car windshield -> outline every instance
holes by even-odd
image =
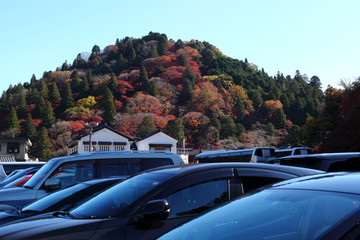
[[[73,194],[86,188],[89,185],[83,184],[77,184],[75,185],[67,188],[56,192],[46,196],[22,208],[22,212],[41,212],[54,205],[60,201],[72,195]]]
[[[39,169],[24,185],[24,187],[33,189],[41,180],[50,170],[57,162],[55,161],[51,161],[51,160],[48,162]]]
[[[153,173],[144,173],[135,176],[124,181],[116,185],[74,209],[70,213],[72,217],[79,218],[108,218],[117,216],[130,205],[140,198],[142,196],[172,177],[173,176],[169,174]]]
[[[234,201],[175,229],[164,235],[158,240],[184,240],[197,239],[222,240],[245,239],[285,239],[302,240],[315,239],[324,233],[341,220],[359,208],[360,202],[360,195],[344,194],[321,191],[293,190],[273,190],[269,189]]]

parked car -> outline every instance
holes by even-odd
[[[275,149],[275,156],[277,157],[281,157],[297,155],[305,155],[310,154],[312,153],[312,149],[308,147],[293,147],[293,148]]]
[[[325,174],[321,176],[300,178],[283,182],[249,196],[240,198],[205,214],[173,230],[162,236],[157,240],[180,240],[201,239],[216,240],[251,239],[261,239],[276,240],[281,239],[302,240],[321,239],[325,240],[350,239],[360,239],[360,227],[359,223],[360,213],[360,172],[348,173],[341,172]]]
[[[15,170],[13,173],[15,174],[11,174],[6,177],[0,184],[0,188],[3,188],[8,185],[20,178],[22,178],[22,177],[30,174],[34,174],[35,172],[39,170],[40,167],[30,167],[28,168]],[[12,184],[16,184],[18,182],[16,182]]]
[[[312,174],[318,174],[324,172],[310,169],[276,165],[255,163],[212,163],[208,164],[180,165],[149,170],[136,175],[121,182],[68,212],[49,213],[25,219],[1,226],[0,239],[4,240],[9,239],[34,239],[38,240],[45,239],[103,239],[153,239],[187,221],[204,211],[259,187],[282,180]]]
[[[34,174],[27,174],[29,175],[25,175],[21,177],[20,177],[9,183],[2,187],[4,188],[2,189],[15,187],[20,187],[24,185],[33,175]]]
[[[15,162],[0,162],[0,182],[2,181],[15,170],[23,169],[31,167],[41,167],[47,162],[34,162],[36,161],[30,162],[25,162],[17,161]]]
[[[264,163],[268,163],[270,159],[275,158],[275,149],[272,147],[256,147],[254,148],[243,149],[233,150],[224,150],[226,149],[217,150],[205,151],[196,155],[194,159],[195,163],[202,163],[225,162],[241,162]]]
[[[106,178],[102,179],[97,179],[84,182],[77,184],[61,190],[57,191],[42,198],[27,205],[20,209],[15,208],[7,210],[0,212],[0,224],[6,223],[23,218],[41,214],[44,213],[56,211],[67,211],[73,208],[89,199],[114,184],[120,182],[124,178]]]
[[[13,206],[19,208],[30,202],[43,197],[57,190],[62,189],[74,184],[93,179],[110,177],[115,176],[129,176],[144,170],[156,167],[170,165],[180,165],[184,163],[179,155],[169,152],[164,151],[160,152],[152,151],[116,151],[112,152],[94,152],[74,155],[50,159],[45,165],[41,168],[25,183],[23,187],[14,188],[0,189],[0,204]],[[1,211],[9,207],[2,209],[0,206]]]
[[[300,155],[296,155],[278,158],[277,159],[278,163],[282,165],[286,165],[303,167],[321,170],[329,172],[340,171],[360,171],[360,152],[343,152],[341,153],[324,153],[318,154]]]

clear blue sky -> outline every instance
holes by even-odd
[[[339,80],[354,81],[360,74],[359,58],[360,54],[360,20],[359,16],[360,0],[184,0],[180,1],[148,0],[125,1],[121,0],[64,0],[60,1],[38,0],[1,0],[0,27],[1,31],[0,42],[1,51],[0,74],[0,94],[11,85],[29,82],[33,73],[39,79],[45,71],[54,71],[66,61],[71,64],[79,52],[90,52],[95,43],[102,49],[108,45],[114,44],[117,38],[131,37],[140,38],[152,31],[166,34],[169,39],[188,41],[194,39],[208,42],[216,46],[227,56],[241,60],[248,59],[273,77],[278,71],[286,75],[294,76],[296,69],[310,78],[315,75],[319,77],[325,90],[328,84],[340,89]]]

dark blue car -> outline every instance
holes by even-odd
[[[20,209],[5,210],[4,212],[0,212],[0,224],[6,223],[23,218],[40,214],[49,212],[58,211],[67,211],[72,208],[84,202],[114,184],[122,180],[122,178],[107,178],[101,179],[92,180],[80,183],[58,191],[27,205]]]
[[[253,163],[210,163],[208,164],[183,165],[161,168],[146,171],[124,180],[68,212],[60,212],[44,214],[28,218],[1,226],[0,231],[0,239],[5,240],[13,239],[20,240],[68,239],[87,240],[126,239],[130,240],[153,239],[189,220],[206,210],[242,195],[254,189],[272,183],[305,175],[324,173],[317,170],[268,164]]]

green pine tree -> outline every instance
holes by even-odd
[[[52,153],[51,149],[52,145],[49,138],[47,130],[45,127],[42,127],[39,134],[38,138],[36,142],[36,145],[33,152],[34,156],[38,157],[40,161],[45,161],[51,158],[52,157]]]
[[[142,91],[144,92],[148,92],[150,88],[150,85],[147,71],[143,65],[140,69],[140,78],[139,80],[142,84]]]
[[[177,144],[179,148],[180,147],[182,146],[182,142],[185,137],[184,126],[182,120],[179,118],[175,119],[177,120],[169,120],[165,130],[165,133],[179,141],[178,142]]]
[[[36,131],[34,123],[32,119],[32,117],[30,113],[28,113],[26,119],[25,123],[24,121],[23,131],[22,135],[27,138],[32,139],[36,136]]]
[[[24,93],[22,92],[21,91],[19,98],[19,100],[17,112],[19,118],[22,119],[26,117],[27,111],[27,106],[26,97]]]
[[[72,95],[72,90],[69,82],[66,82],[65,88],[62,94],[61,105],[63,111],[64,111],[69,108],[73,107],[75,105],[73,96]]]
[[[57,83],[54,81],[53,81],[51,86],[49,100],[52,101],[56,101],[60,100],[61,96],[59,90],[57,86]]]
[[[8,127],[6,127],[10,130],[11,129],[19,130],[20,128],[19,120],[15,109],[14,107],[11,107],[9,116],[8,125],[7,123]]]
[[[45,99],[48,99],[49,97],[49,90],[47,85],[44,79],[43,81],[42,79],[40,87],[40,92],[41,96]]]
[[[43,111],[42,114],[42,126],[49,128],[54,124],[56,119],[55,116],[53,108],[50,102],[48,101],[46,101],[44,105]]]
[[[103,103],[103,107],[104,111],[103,116],[103,122],[109,124],[111,124],[116,113],[116,109],[113,95],[109,88],[106,87]]]
[[[157,129],[153,120],[150,116],[145,116],[141,123],[139,125],[137,129],[137,135],[138,137],[142,137],[148,134],[157,130]]]

